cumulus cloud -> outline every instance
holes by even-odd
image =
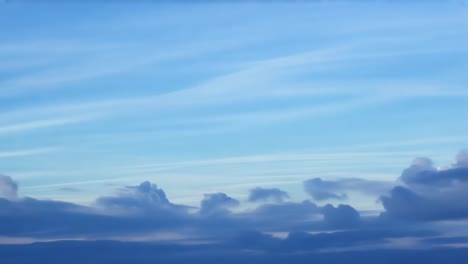
[[[96,200],[97,205],[104,208],[120,210],[120,209],[127,210],[139,210],[148,211],[165,208],[170,208],[175,206],[170,203],[166,196],[165,192],[156,185],[146,181],[137,186],[127,186],[114,196],[101,197]]]
[[[5,199],[13,200],[17,198],[17,193],[18,187],[16,182],[12,180],[12,178],[8,176],[2,175],[0,175],[0,197],[7,198]]]
[[[200,238],[214,238],[218,239],[247,230],[282,232],[312,230],[318,230],[332,226],[337,226],[337,221],[329,211],[333,209],[323,209],[310,201],[264,204],[254,209],[235,212],[229,210],[239,205],[239,201],[223,193],[206,194],[197,213],[185,206],[171,203],[163,190],[156,185],[149,182],[144,182],[137,186],[128,186],[120,190],[115,195],[97,198],[93,206],[82,206],[71,203],[56,201],[44,201],[26,197],[12,201],[0,198],[0,236],[10,236],[46,238],[74,237],[98,239],[106,239],[110,237],[131,237],[164,232],[175,232],[183,236],[188,235]],[[341,207],[333,210],[342,210]],[[345,218],[350,215],[343,214]]]
[[[228,212],[228,209],[231,208],[238,206],[240,203],[239,201],[223,193],[214,193],[212,194],[206,194],[205,193],[204,198],[201,202],[200,213],[203,214],[219,214]]]
[[[289,198],[289,194],[286,192],[276,188],[264,188],[258,187],[251,190],[248,199],[249,202],[263,202],[268,201],[279,202],[279,203],[284,201],[284,200]]]
[[[381,200],[385,210],[383,215],[400,219],[409,220],[427,221],[446,220],[454,220],[468,218],[468,205],[466,202],[468,198],[467,190],[466,186],[462,188],[449,188],[444,191],[433,187],[433,192],[427,192],[421,193],[409,188],[398,186],[393,189],[389,196],[383,196]]]
[[[111,236],[123,236],[144,234],[150,232],[165,231],[173,231],[186,224],[191,220],[186,206],[172,204],[167,198],[163,190],[148,182],[144,182],[137,186],[128,186],[118,192],[113,196],[101,197],[97,199],[93,206],[83,206],[71,203],[46,200],[39,200],[27,197],[21,197],[13,201],[0,198],[0,236],[41,237],[55,238],[60,237],[74,237],[105,238]]]
[[[468,181],[468,168],[456,167],[458,168],[453,168],[441,170],[429,170],[413,172],[409,173],[406,170],[403,174],[401,178],[403,182],[409,185],[418,185],[425,186],[442,187],[452,185],[460,184]]]
[[[354,191],[359,192],[370,195],[378,196],[386,192],[391,189],[394,184],[393,182],[379,181],[375,181],[356,178],[346,178],[333,181],[331,180],[323,180],[320,178],[315,178],[307,180],[303,183],[305,191],[315,200],[318,201],[335,199],[338,200],[343,200],[347,198],[347,191]]]
[[[454,185],[465,182],[468,182],[468,151],[462,150],[457,154],[455,163],[450,167],[440,169],[436,169],[433,165],[432,161],[428,158],[418,158],[413,161],[409,168],[405,169],[400,177],[403,182],[409,185],[422,185],[438,187],[450,185]]]
[[[453,166],[443,169],[435,169],[431,160],[427,158],[416,158],[408,168],[404,170],[400,178],[406,186],[400,186],[396,187],[391,191],[390,195],[381,197],[382,203],[385,209],[384,216],[410,220],[426,221],[445,220],[451,220],[468,218],[468,205],[466,202],[468,199],[468,167],[463,166],[466,159],[466,151],[461,151],[457,156],[456,161]]]
[[[304,188],[313,198],[320,199],[341,198],[350,190],[371,194],[382,193],[381,200],[384,210],[380,216],[365,215],[352,206],[344,204],[320,206],[307,199],[301,202],[285,201],[287,193],[278,189],[255,188],[250,193],[250,201],[267,201],[257,207],[232,210],[240,204],[238,200],[223,193],[206,194],[200,204],[199,210],[188,210],[195,208],[172,203],[161,188],[149,182],[144,182],[136,186],[128,186],[118,190],[115,194],[98,198],[90,207],[58,201],[45,201],[16,195],[17,185],[8,177],[2,177],[2,186],[9,186],[10,193],[8,197],[13,199],[0,198],[0,237],[23,237],[47,239],[67,238],[110,239],[117,237],[121,239],[149,236],[160,237],[160,234],[173,233],[179,236],[211,241],[225,241],[229,238],[252,230],[261,234],[254,235],[250,234],[250,238],[267,243],[274,242],[264,232],[291,234],[288,244],[279,244],[292,250],[303,250],[292,246],[295,237],[312,241],[317,238],[311,238],[303,234],[311,231],[316,232],[343,230],[362,232],[382,232],[388,237],[395,233],[396,228],[402,228],[402,237],[411,235],[410,229],[420,226],[432,227],[432,221],[468,219],[468,190],[462,153],[453,165],[444,170],[436,169],[428,158],[419,158],[412,162],[408,168],[404,170],[398,182],[401,186],[394,187],[387,195],[387,189],[395,183],[373,181],[351,178],[329,181],[318,178],[309,180],[304,183]]]

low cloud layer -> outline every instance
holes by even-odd
[[[259,247],[263,250],[328,250],[360,248],[386,248],[395,240],[418,237],[418,246],[427,247],[431,238],[444,235],[445,230],[438,221],[443,220],[459,221],[468,219],[468,194],[466,158],[465,152],[461,152],[454,163],[445,169],[435,169],[430,159],[417,157],[395,182],[383,182],[352,178],[330,181],[314,178],[304,182],[305,191],[316,200],[341,199],[348,196],[348,190],[379,196],[384,210],[378,214],[369,214],[349,204],[317,204],[310,200],[285,202],[289,195],[280,189],[267,189],[259,187],[251,190],[247,201],[256,203],[254,208],[242,209],[240,200],[223,193],[205,194],[198,208],[172,203],[161,187],[149,182],[143,182],[139,185],[123,187],[111,195],[97,198],[90,207],[66,202],[38,200],[33,198],[17,196],[17,186],[10,177],[2,176],[0,181],[3,198],[0,198],[0,238],[41,240],[74,239],[94,240],[98,239],[140,240],[158,240],[164,235],[172,241],[196,243],[207,242],[223,245],[235,243],[236,247]],[[286,234],[286,240],[275,237],[270,234]]]

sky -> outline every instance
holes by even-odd
[[[115,2],[41,1],[12,0],[0,2],[0,206],[0,243],[7,244],[69,240],[165,241],[201,244],[216,241],[223,251],[237,252],[254,236],[259,250],[274,251],[276,247],[303,251],[302,244],[325,244],[320,250],[359,247],[350,237],[383,242],[375,248],[424,248],[450,244],[467,245],[468,235],[458,231],[467,224],[468,207],[460,201],[468,198],[468,122],[464,122],[468,107],[468,8],[464,1],[353,1],[191,2],[119,1]],[[335,240],[347,240],[350,244],[333,244]],[[16,252],[8,248],[0,247],[0,252]],[[211,247],[197,249],[212,253]]]

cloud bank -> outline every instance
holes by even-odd
[[[290,196],[285,191],[258,187],[251,190],[247,201],[257,203],[257,207],[246,209],[240,207],[241,201],[224,193],[206,193],[198,208],[172,203],[163,190],[155,184],[146,181],[136,186],[126,186],[116,191],[113,195],[98,197],[92,205],[86,206],[60,201],[40,200],[29,197],[18,197],[16,183],[8,176],[0,176],[0,189],[2,193],[0,200],[0,239],[4,244],[17,240],[39,241],[82,240],[156,241],[169,240],[169,244],[153,244],[156,250],[166,247],[183,251],[186,244],[195,245],[193,250],[200,253],[212,250],[219,252],[238,252],[244,250],[253,250],[257,252],[282,252],[287,255],[302,251],[312,255],[330,251],[382,250],[406,248],[408,244],[398,242],[411,239],[414,250],[424,248],[445,248],[451,245],[463,245],[468,238],[468,234],[450,238],[448,231],[453,230],[453,226],[444,224],[447,220],[465,227],[468,216],[468,168],[466,164],[466,150],[458,154],[455,163],[443,169],[436,169],[429,158],[416,158],[395,182],[390,183],[353,178],[342,179],[331,181],[314,178],[304,182],[304,190],[316,200],[343,199],[349,190],[375,195],[380,192],[380,200],[384,210],[379,213],[369,214],[348,204],[329,204],[321,205],[309,200],[299,201],[284,201]],[[21,250],[33,250],[31,246]]]

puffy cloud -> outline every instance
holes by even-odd
[[[442,169],[435,169],[431,160],[427,158],[418,158],[414,160],[410,167],[404,170],[401,176],[401,180],[408,185],[422,185],[440,187],[450,185],[454,185],[465,182],[468,182],[468,150],[462,150],[457,154],[455,163],[450,167]]]
[[[0,236],[52,238],[66,237],[98,238],[138,236],[149,233],[168,232],[176,232],[182,235],[192,235],[199,238],[208,237],[213,237],[219,238],[238,233],[244,230],[277,231],[285,232],[293,231],[318,230],[324,227],[335,226],[337,221],[327,216],[325,221],[335,221],[328,224],[323,223],[323,214],[332,214],[309,201],[267,204],[262,205],[252,210],[234,213],[228,210],[239,205],[239,201],[223,193],[206,194],[202,201],[199,213],[188,210],[187,206],[173,204],[169,200],[162,189],[148,182],[144,182],[137,186],[129,186],[122,189],[112,196],[101,197],[96,200],[94,206],[82,206],[71,203],[55,201],[44,201],[31,198],[22,198],[12,201],[0,198]]]
[[[0,197],[3,197],[7,199],[13,200],[17,198],[17,192],[18,188],[17,183],[13,181],[11,177],[3,175],[0,175]]]
[[[396,187],[391,191],[390,195],[381,197],[382,203],[386,211],[383,215],[387,217],[399,218],[399,219],[423,221],[450,220],[468,218],[468,205],[466,202],[468,199],[468,167],[463,166],[466,159],[466,151],[461,151],[457,156],[456,161],[452,167],[440,170],[434,168],[431,161],[426,158],[419,158],[414,160],[410,167],[404,170],[400,178],[406,186],[400,186]]]
[[[283,202],[284,200],[289,198],[289,197],[288,193],[279,189],[275,188],[268,188],[270,189],[257,187],[251,190],[249,196],[248,201],[251,202],[268,201],[279,202]]]
[[[442,170],[428,170],[409,173],[408,174],[406,170],[403,174],[401,178],[403,182],[409,185],[421,185],[437,187],[442,187],[459,184],[464,182],[468,182],[468,168],[461,168],[453,168]]]
[[[168,200],[164,191],[148,181],[146,181],[137,186],[127,186],[114,196],[101,197],[96,200],[96,204],[100,207],[117,211],[121,210],[126,211],[130,210],[133,212],[137,211],[140,212],[150,212],[156,210],[175,208],[177,207]]]
[[[21,198],[11,201],[4,199],[0,199],[0,235],[18,236],[45,237],[55,238],[60,237],[74,237],[105,238],[109,236],[128,236],[160,231],[172,231],[190,222],[191,220],[186,206],[181,206],[170,203],[163,190],[148,182],[144,182],[137,186],[130,186],[126,187],[113,196],[101,197],[96,200],[95,207],[82,206],[71,203],[57,201],[39,200],[27,197]]]
[[[205,193],[204,198],[201,202],[200,213],[203,214],[216,214],[227,213],[229,208],[235,207],[239,205],[239,201],[235,199],[230,197],[223,193],[214,193],[212,194],[206,194]]]
[[[250,201],[270,201],[274,203],[263,203],[255,208],[231,211],[231,209],[239,205],[239,201],[223,193],[206,194],[201,202],[199,211],[191,210],[186,206],[171,203],[163,190],[156,185],[149,182],[144,182],[136,186],[126,186],[111,196],[99,197],[91,207],[56,201],[43,201],[30,198],[0,199],[0,237],[66,238],[111,239],[117,237],[121,239],[149,236],[160,237],[160,233],[173,233],[185,238],[213,241],[222,241],[240,234],[246,234],[243,239],[259,241],[273,248],[279,245],[294,250],[303,250],[294,245],[294,241],[319,239],[326,240],[328,236],[310,238],[304,234],[310,231],[317,232],[342,230],[383,232],[383,239],[392,237],[395,232],[395,226],[404,229],[401,235],[410,234],[409,230],[419,225],[432,226],[431,221],[464,219],[468,217],[468,206],[465,202],[468,198],[467,187],[464,174],[465,167],[460,166],[462,157],[451,167],[445,170],[436,170],[429,159],[418,158],[403,172],[399,183],[404,185],[396,187],[387,195],[386,190],[394,183],[373,181],[351,178],[332,181],[326,181],[319,178],[309,180],[304,183],[304,187],[312,197],[323,199],[342,197],[350,190],[369,194],[382,193],[381,200],[385,210],[380,216],[363,216],[349,204],[319,206],[308,200],[300,202],[278,202],[286,197],[286,193],[278,189],[255,188],[250,195]],[[292,234],[287,245],[264,234],[266,232],[284,232]],[[355,233],[356,240],[365,239],[360,234]],[[263,234],[244,233],[252,230]],[[8,177],[8,182],[11,189],[13,181]],[[329,246],[336,246],[330,242]]]
[[[304,188],[307,193],[315,200],[319,201],[324,200],[328,200],[332,199],[343,200],[347,198],[346,191],[355,191],[370,195],[378,196],[386,192],[391,189],[394,184],[395,183],[383,181],[375,181],[367,180],[356,178],[346,178],[334,181],[324,180],[320,178],[314,178],[304,182]]]

